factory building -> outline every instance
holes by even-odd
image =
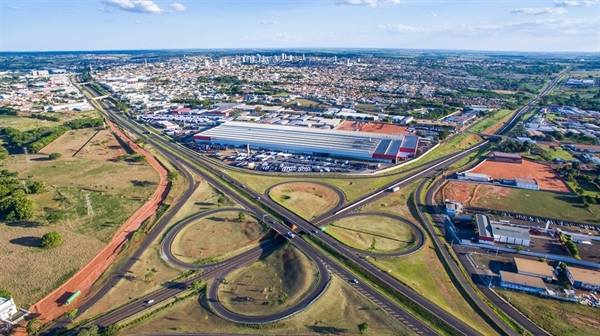
[[[536,180],[535,179],[525,178],[515,178],[515,184],[517,188],[527,189],[530,190],[540,190]]]
[[[416,154],[419,140],[417,135],[386,134],[332,130],[286,126],[273,124],[258,124],[242,122],[229,122],[194,135],[194,140],[198,143],[206,143],[242,147],[249,146],[254,149],[277,150],[292,153],[334,157],[393,163],[412,157]]]
[[[522,156],[516,153],[507,153],[495,151],[493,152],[492,153],[492,158],[496,161],[505,162],[518,163],[522,163]]]
[[[493,224],[492,227],[494,241],[503,243],[519,245],[525,246],[529,246],[531,240],[529,232],[527,229],[520,228],[511,226],[507,226],[499,224]]]
[[[567,276],[572,285],[577,288],[596,291],[600,290],[600,271],[571,267],[569,265],[566,269]]]
[[[500,282],[501,286],[507,288],[522,291],[534,293],[538,293],[548,291],[544,283],[540,278],[509,272],[504,271],[500,271]]]
[[[486,215],[480,214],[476,214],[476,221],[478,230],[479,242],[481,243],[493,245],[494,243],[494,238],[493,229],[489,217]]]
[[[538,261],[521,258],[513,258],[515,267],[517,269],[517,273],[528,276],[535,277],[542,279],[546,281],[552,281],[557,279],[552,269],[546,262],[542,262]]]
[[[466,172],[462,173],[459,173],[457,177],[459,180],[463,180],[479,182],[490,182],[491,180],[490,176],[485,174]]]

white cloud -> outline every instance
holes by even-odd
[[[136,20],[135,23],[136,24],[158,24],[158,22],[154,21],[140,21]]]
[[[102,1],[105,6],[112,7],[125,11],[136,13],[140,13],[159,14],[163,12],[153,1],[147,0],[104,0]],[[108,9],[105,7],[100,7],[99,10],[105,11]]]
[[[405,25],[401,24],[390,24],[386,25],[378,25],[377,28],[390,32],[397,33],[405,34],[408,33],[413,33],[428,32],[429,30],[427,29],[419,28]]]
[[[563,14],[567,12],[568,11],[564,8],[560,7],[539,7],[535,8],[519,8],[511,11],[511,13],[515,14],[526,15],[532,15],[555,14]]]
[[[427,17],[435,17],[439,16],[435,13],[427,15]]]
[[[20,10],[21,8],[17,6],[11,6],[13,5],[7,7],[13,10]]]
[[[553,6],[558,7],[586,7],[591,6],[598,3],[598,1],[596,0],[595,1],[589,0],[584,0],[580,1],[576,0],[565,0],[563,1],[556,1],[555,5]]]
[[[403,2],[400,0],[334,0],[335,5],[357,6],[364,6],[375,7],[388,5],[393,4],[397,4]]]
[[[276,25],[277,23],[277,21],[263,21],[262,20],[261,25]]]
[[[179,3],[173,3],[168,6],[174,11],[181,12],[186,10],[186,7],[183,5]]]

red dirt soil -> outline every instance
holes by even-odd
[[[463,183],[451,181],[443,189],[442,197],[449,200],[464,203],[462,204],[468,205],[468,203],[471,199],[474,193],[474,189],[475,189],[477,185],[473,183]]]
[[[371,122],[345,121],[338,126],[337,130],[353,131],[368,132],[372,133],[395,134],[412,134],[407,131],[407,127],[392,124]]]
[[[491,160],[487,160],[469,172],[485,174],[497,179],[514,179],[514,177],[535,179],[542,190],[549,190],[563,192],[571,192],[567,184],[554,172],[552,168],[546,165],[523,159],[522,163],[518,163],[500,162]]]
[[[88,294],[93,284],[117,257],[122,246],[127,240],[128,235],[138,229],[142,222],[155,214],[159,206],[165,199],[168,192],[166,169],[150,154],[137,145],[110,122],[106,121],[116,136],[129,144],[134,151],[145,156],[148,162],[159,173],[160,181],[158,187],[151,199],[136,211],[119,229],[113,236],[111,242],[94,257],[89,263],[66,282],[29,309],[42,323],[46,323],[62,315],[69,310],[84,303],[83,298]],[[74,305],[61,306],[69,295],[77,290],[81,291],[80,298],[76,300]]]

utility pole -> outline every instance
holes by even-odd
[[[88,217],[95,215],[92,207],[91,200],[89,194],[86,194],[86,199],[87,211]]]

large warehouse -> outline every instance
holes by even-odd
[[[592,290],[600,290],[600,271],[572,267],[568,266],[566,270],[567,270],[567,275],[569,280],[574,287],[583,289]]]
[[[276,150],[293,153],[326,156],[384,162],[394,162],[414,156],[417,150],[419,137],[414,135],[387,134],[332,130],[306,128],[267,124],[258,124],[242,122],[229,122],[194,135],[194,140],[199,143],[206,143],[240,147],[248,145],[252,148],[257,149]]]

